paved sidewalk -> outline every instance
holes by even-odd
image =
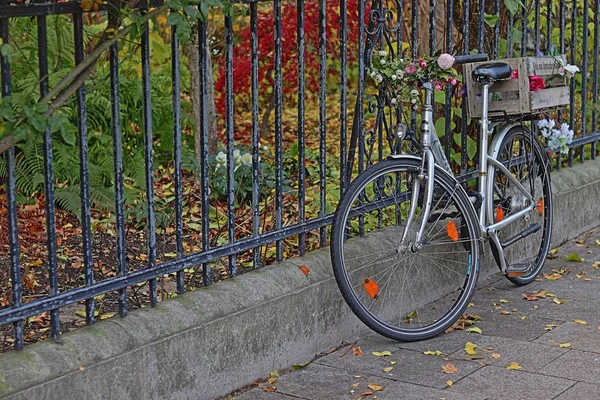
[[[600,269],[594,263],[600,259],[600,232],[595,230],[582,246],[573,241],[560,248],[557,259],[547,261],[544,272],[547,276],[525,287],[517,287],[498,275],[482,279],[467,312],[482,317],[471,326],[481,328],[481,334],[455,330],[427,341],[412,343],[398,343],[369,332],[337,350],[314,360],[304,368],[286,373],[235,397],[240,400],[271,399],[401,399],[595,399],[600,398]],[[567,262],[566,257],[573,252],[579,254],[585,262]],[[466,342],[476,344],[474,356],[466,353]],[[537,293],[540,299],[527,301],[522,293]],[[371,353],[389,351],[392,355],[380,357]]]

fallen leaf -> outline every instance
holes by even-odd
[[[600,261],[597,261],[593,263],[591,267],[593,267],[591,268],[595,270],[599,268],[600,268]]]
[[[309,365],[311,361],[312,360],[309,360],[303,363],[294,364],[292,368],[293,371],[295,371],[303,368]]]
[[[585,325],[587,325],[587,322],[585,320],[577,319],[573,319],[572,321],[578,324]]]
[[[372,354],[373,355],[377,357],[391,356],[393,354],[389,351],[383,351],[381,352],[373,351]]]
[[[554,259],[558,257],[559,249],[560,248],[556,248],[549,251],[546,258],[549,259]]]
[[[384,372],[388,372],[392,371],[394,367],[392,366],[384,368],[383,369]]]
[[[368,391],[364,392],[360,395],[363,396],[369,396],[373,395],[373,392],[371,391]]]
[[[363,353],[360,347],[355,347],[351,350],[353,351],[353,355],[360,356],[364,355],[363,354]]]
[[[501,302],[499,303],[507,303],[510,301],[503,299],[498,300]]]
[[[590,282],[592,281],[592,278],[588,278],[590,277],[586,278],[583,278],[583,281]]]
[[[308,267],[305,265],[304,265],[297,266],[306,277],[307,277],[310,271],[309,267]]]
[[[426,350],[428,351],[424,351],[425,356],[426,355],[430,355],[439,356],[442,354],[441,351],[438,350],[434,351]]]
[[[492,352],[491,357],[497,360],[501,358],[501,355],[497,353],[493,353]]]
[[[370,383],[367,385],[371,390],[375,391],[379,391],[383,389],[384,388],[376,383]]]
[[[446,380],[446,383],[448,386],[452,386],[453,385],[453,381],[452,380],[448,380],[447,382]]]
[[[598,239],[595,240],[597,246],[600,246],[600,240]]]
[[[522,296],[528,301],[534,301],[547,297],[548,295],[547,291],[545,289],[541,289],[536,292],[532,293],[523,293]]]
[[[572,252],[566,257],[566,261],[569,262],[582,262],[585,260],[576,252]]]
[[[557,324],[549,323],[551,324],[547,324],[545,328],[546,331],[549,331],[558,326]]]
[[[472,355],[476,354],[475,347],[476,349],[477,345],[471,342],[467,342],[465,345],[465,352],[470,355]]]
[[[378,294],[379,286],[376,282],[368,278],[364,278],[364,286],[365,290],[370,297],[374,299],[378,299]]]
[[[507,367],[507,369],[512,370],[520,370],[523,368],[516,362],[511,362]]]
[[[594,232],[590,231],[591,232],[588,232],[582,236],[576,239],[576,244],[584,244],[586,240],[592,236],[593,236]]]
[[[271,385],[268,385],[263,388],[263,391],[268,392],[275,392],[277,390],[276,387],[275,387]]]
[[[454,374],[458,372],[458,368],[453,364],[449,362],[442,366],[441,370],[443,373],[450,374]]]
[[[274,370],[271,370],[269,374],[270,378],[275,378],[279,377],[278,371]]]
[[[397,364],[397,362],[395,361],[390,361],[390,364],[393,365]]]
[[[584,271],[582,271],[578,274],[576,274],[576,277],[579,279],[583,278],[586,274],[586,272]]]
[[[356,388],[357,387],[360,385],[360,382],[357,382],[351,385]]]
[[[559,299],[555,297],[554,299],[553,297],[553,302],[557,304],[562,304],[566,302],[568,300],[564,299]]]
[[[528,316],[524,315],[519,317],[521,320],[525,320],[527,317]]]
[[[471,333],[476,333],[481,334],[482,332],[482,330],[478,327],[471,327],[466,329],[466,332]]]
[[[569,342],[565,342],[567,343],[563,343],[559,344],[559,347],[562,348],[567,348],[571,346],[571,343]]]
[[[510,315],[513,314],[509,311],[500,311],[500,314],[505,315]]]

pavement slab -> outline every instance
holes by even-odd
[[[481,334],[455,329],[424,341],[406,343],[393,341],[367,330],[359,336],[349,339],[336,351],[316,359],[304,369],[282,374],[276,384],[277,391],[270,394],[257,387],[237,397],[245,400],[333,399],[373,400],[390,399],[444,399],[449,400],[518,399],[587,400],[600,399],[600,291],[600,249],[595,240],[600,238],[600,230],[595,230],[583,244],[570,241],[559,248],[558,257],[547,261],[543,272],[537,280],[526,286],[516,286],[497,273],[482,278],[465,314],[482,318],[470,326],[481,329]],[[550,296],[527,302],[522,293],[533,293],[545,289]],[[476,344],[476,355],[470,355],[464,351],[467,341]],[[581,256],[584,262],[568,262],[565,257],[574,252]],[[366,393],[368,382],[381,385],[381,390]],[[456,372],[449,374],[441,370],[447,362],[456,367]],[[381,357],[373,356],[373,352],[390,351],[390,356]],[[521,369],[515,370],[506,368],[516,362]],[[427,351],[440,351],[440,355],[426,355]],[[560,270],[561,276],[551,275]]]

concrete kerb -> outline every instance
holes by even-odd
[[[161,303],[156,308],[135,310],[125,319],[114,318],[63,335],[63,345],[47,341],[28,346],[22,351],[0,355],[0,397],[15,399],[125,399],[204,399],[213,398],[265,376],[273,369],[281,369],[309,360],[319,353],[336,346],[345,338],[355,335],[364,328],[343,302],[332,274],[328,248],[273,266],[267,267]],[[554,196],[554,224],[553,247],[576,237],[600,224],[600,159],[552,173]],[[306,265],[311,271],[305,277],[298,265]],[[485,267],[482,276],[496,271],[494,267]]]

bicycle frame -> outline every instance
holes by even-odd
[[[532,212],[537,206],[536,202],[522,185],[497,158],[503,138],[509,130],[519,125],[515,123],[511,124],[492,123],[488,118],[489,84],[484,84],[482,94],[482,113],[480,134],[478,192],[481,197],[481,206],[479,212],[479,224],[481,237],[491,239],[500,253],[501,267],[502,272],[506,274],[506,266],[502,248],[497,233],[501,229]],[[406,228],[403,235],[400,246],[401,251],[409,250],[406,242],[409,229],[413,222],[422,182],[426,179],[425,194],[425,206],[423,218],[413,245],[418,249],[422,246],[422,238],[433,201],[434,165],[438,165],[451,175],[455,176],[445,156],[440,142],[437,136],[433,119],[433,88],[431,82],[426,82],[422,85],[425,92],[425,100],[422,113],[421,130],[422,162],[421,170],[414,181],[412,191],[412,203]],[[514,186],[519,189],[529,202],[529,205],[498,222],[494,223],[493,208],[493,179],[488,179],[488,173],[490,166],[501,170]],[[492,143],[491,149],[488,148],[488,135],[492,133],[494,128],[498,128],[498,132]]]

